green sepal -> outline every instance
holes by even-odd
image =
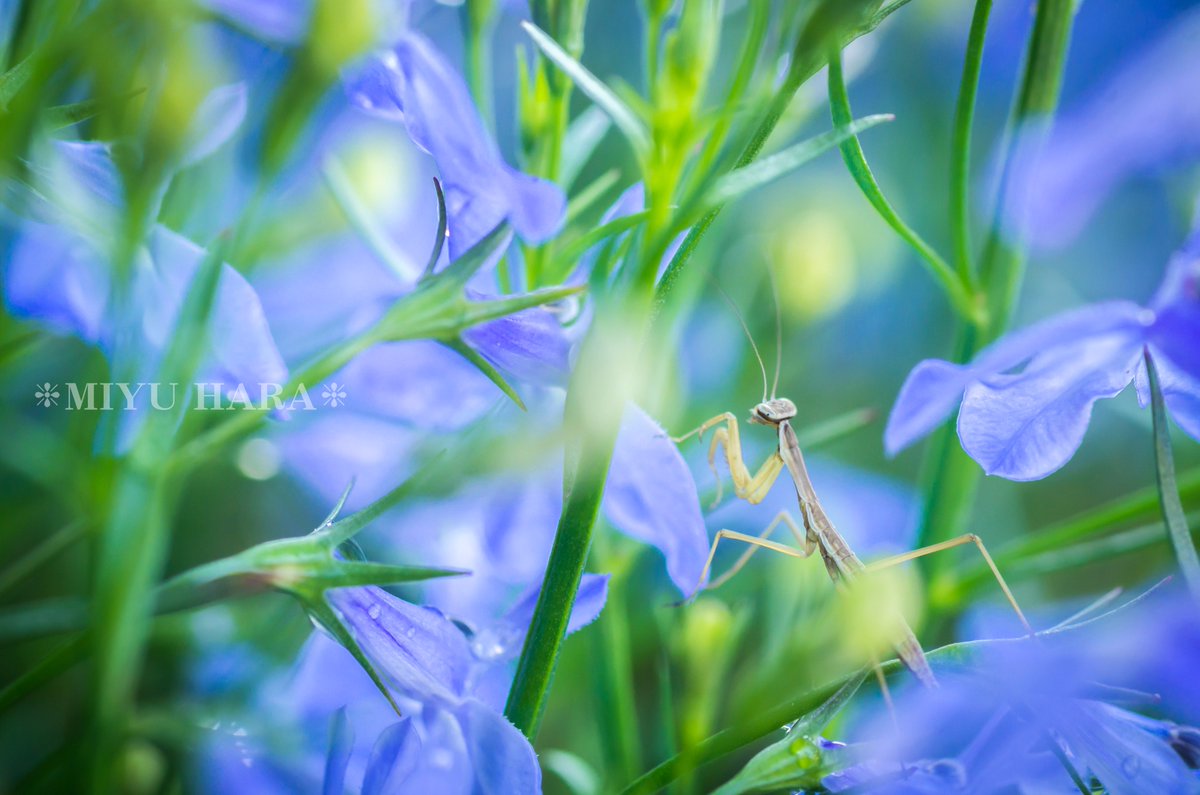
[[[528,410],[520,396],[497,369],[482,355],[459,338],[442,342],[445,346],[456,352],[473,365],[508,397],[523,411]]]
[[[818,735],[856,693],[866,677],[866,670],[852,676],[830,697],[813,710],[803,715],[790,727],[787,735],[757,754],[730,780],[715,791],[714,795],[739,795],[743,793],[820,788],[822,779],[831,773],[844,768],[852,761],[849,752],[844,747],[822,748]]]

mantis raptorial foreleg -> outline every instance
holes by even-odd
[[[953,539],[948,540],[872,562],[866,566],[867,571],[880,570],[935,553],[972,543],[976,546],[1021,623],[1031,637],[1035,633],[1019,605],[1015,597],[980,537],[972,533],[968,533]]]
[[[777,450],[766,460],[753,476],[745,463],[742,452],[737,418],[731,412],[726,412],[709,420],[697,428],[679,437],[671,438],[676,444],[696,435],[702,438],[709,429],[718,426],[709,448],[708,461],[716,479],[717,491],[712,507],[720,503],[723,493],[722,481],[716,466],[716,456],[719,447],[723,447],[736,495],[752,504],[758,504],[764,499],[783,469],[784,463]]]

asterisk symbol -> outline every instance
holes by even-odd
[[[345,403],[347,396],[343,385],[339,385],[336,381],[324,386],[321,394],[323,399],[324,405],[335,408]]]
[[[57,400],[60,395],[57,385],[52,385],[48,383],[43,383],[35,388],[35,399],[40,406],[47,407],[57,404]]]

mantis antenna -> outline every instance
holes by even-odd
[[[715,288],[726,302],[736,317],[753,351],[759,365],[763,384],[763,400],[766,401],[767,387],[767,377],[763,359],[744,318],[737,306],[728,294],[714,278],[712,282]],[[778,380],[778,372],[775,379]]]
[[[782,328],[781,311],[777,285],[772,267],[768,263],[766,267],[774,306],[776,339],[776,355],[775,370],[770,395],[772,401],[776,398],[782,363]]]

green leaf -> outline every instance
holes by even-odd
[[[574,264],[588,251],[608,238],[624,233],[646,220],[649,216],[649,211],[642,211],[621,216],[593,228],[564,246],[555,256],[557,267],[564,269]]]
[[[591,106],[586,109],[569,125],[562,144],[562,158],[559,170],[559,180],[562,185],[570,187],[591,157],[611,126],[610,119],[599,106]]]
[[[28,81],[33,72],[34,62],[34,56],[30,55],[12,67],[0,76],[0,110],[7,109],[8,104]]]
[[[1018,576],[1061,570],[1068,565],[1078,565],[1140,549],[1162,540],[1161,524],[1155,521],[1129,531],[1113,535],[1105,535],[1131,522],[1151,520],[1159,510],[1158,487],[1150,486],[1115,499],[1063,521],[1037,531],[1001,548],[993,554],[999,568]],[[964,599],[981,586],[990,585],[992,576],[984,563],[980,562],[965,570],[957,584],[948,583],[949,588],[960,588]],[[1177,478],[1177,485],[1182,500],[1189,505],[1200,506],[1200,468],[1193,468]]]
[[[1164,521],[1180,567],[1188,586],[1194,597],[1200,600],[1200,561],[1188,527],[1188,523],[1183,510],[1176,478],[1167,416],[1156,366],[1150,351],[1147,347],[1144,354],[1151,398],[1157,481],[1160,500]]]
[[[526,21],[521,24],[539,49],[569,77],[579,89],[607,114],[614,124],[625,136],[639,155],[649,152],[651,146],[649,133],[643,123],[629,106],[618,97],[616,93],[561,47],[547,34],[531,22]]]
[[[759,188],[807,163],[827,151],[868,129],[882,123],[892,121],[895,117],[889,113],[864,117],[826,133],[814,137],[789,147],[775,154],[733,171],[718,179],[704,201],[709,208],[723,204]]]

